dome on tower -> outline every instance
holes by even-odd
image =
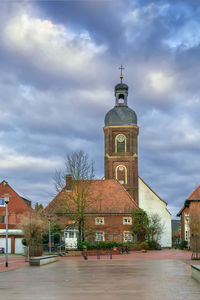
[[[128,85],[124,83],[120,83],[116,85],[115,88],[115,92],[121,90],[129,91],[128,90]]]
[[[115,106],[114,108],[107,112],[106,116],[105,117],[105,126],[126,125],[137,125],[137,117],[136,113],[132,109],[127,106]]]
[[[123,77],[122,72],[123,68],[122,64],[120,68],[121,72],[121,77],[120,75],[121,82],[116,85],[115,88],[115,107],[108,111],[105,117],[105,126],[109,126],[128,125],[137,125],[137,116],[135,112],[135,111],[128,107],[127,103],[128,91],[128,85],[122,82]]]

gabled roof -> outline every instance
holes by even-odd
[[[200,200],[200,184],[191,194],[186,200]]]
[[[185,208],[190,206],[190,202],[193,201],[200,201],[200,186],[198,186],[190,195],[186,200],[185,199],[184,205],[181,209],[177,214],[177,216],[180,216]]]
[[[136,203],[122,185],[117,181],[112,179],[110,180],[98,180],[84,181],[80,181],[83,186],[88,186],[88,194],[87,198],[89,202],[85,209],[85,213],[96,213],[100,214],[109,213],[131,213],[133,209],[138,207]],[[63,210],[61,209],[66,206],[67,201],[71,201],[73,195],[73,191],[66,191],[66,188],[63,188],[61,192],[54,198],[44,210],[44,211],[47,214],[55,213]]]
[[[165,208],[170,215],[171,215],[171,214],[167,208],[167,202],[162,199],[159,195],[154,192],[156,191],[153,191],[150,187],[142,178],[138,176],[138,179],[142,181],[151,192],[155,195],[157,195],[155,196],[159,198],[157,199],[159,199],[164,203],[166,207]]]
[[[5,193],[10,195],[9,208],[9,212],[21,212],[26,211],[30,209],[32,209],[31,206],[31,201],[30,201],[19,196],[17,192],[15,192],[13,188],[4,180],[0,183],[0,198],[3,198]]]
[[[159,195],[154,192],[156,191],[153,191],[150,187],[142,178],[138,176],[138,177],[148,188],[150,190],[163,202],[167,205],[167,201],[166,203],[162,198],[161,199]]]

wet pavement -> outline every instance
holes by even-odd
[[[147,300],[195,300],[200,299],[200,283],[191,278],[190,266],[179,260],[129,260],[90,260],[86,261],[62,259],[60,261],[40,267],[33,267],[23,268],[9,272],[0,273],[0,299],[12,300],[25,299],[43,300],[44,299],[54,300],[67,299],[72,300],[76,299],[85,300],[118,299]]]
[[[5,267],[5,255],[0,255],[0,273],[2,272],[6,272],[17,269],[27,267],[30,265],[25,261],[25,257],[17,255],[18,256],[10,256],[9,254],[8,261],[8,267]]]

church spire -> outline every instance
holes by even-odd
[[[127,106],[128,87],[128,85],[122,82],[123,78],[123,73],[121,72],[125,69],[122,64],[121,65],[118,69],[121,71],[120,78],[121,82],[115,86],[115,99],[116,97],[115,105],[118,106]]]
[[[123,76],[122,71],[125,69],[121,63],[121,66],[119,68],[121,71],[121,73],[120,78],[122,84],[122,82]]]

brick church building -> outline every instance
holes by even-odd
[[[121,82],[115,86],[115,106],[106,113],[104,131],[105,143],[105,150],[104,163],[105,172],[103,180],[95,180],[90,182],[90,186],[88,194],[91,199],[96,199],[96,201],[91,201],[91,205],[86,211],[87,218],[93,231],[93,236],[95,240],[104,240],[135,241],[131,233],[132,215],[133,208],[139,207],[145,210],[149,214],[157,213],[161,217],[164,229],[160,242],[162,247],[171,247],[171,215],[167,209],[167,203],[158,196],[138,175],[138,140],[139,128],[137,124],[137,114],[128,105],[128,85],[122,82],[123,77],[121,73]],[[61,215],[61,203],[66,202],[69,197],[69,193],[73,194],[73,190],[67,190],[66,185],[63,190],[59,193],[45,209],[46,214]],[[75,226],[70,223],[65,232],[65,239],[67,243],[72,245],[76,239],[77,234]]]

